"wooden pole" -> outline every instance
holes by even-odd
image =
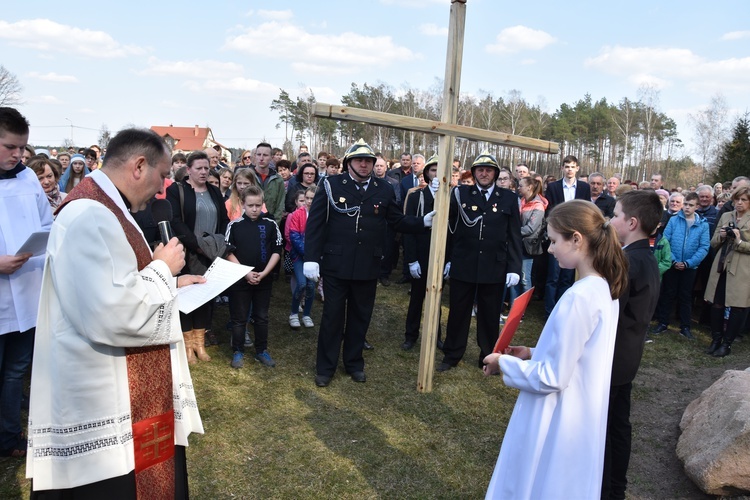
[[[440,181],[440,186],[436,194],[435,207],[437,213],[433,220],[430,249],[430,260],[427,278],[427,285],[422,325],[422,337],[417,386],[419,392],[432,392],[432,385],[437,335],[440,319],[441,301],[449,211],[451,175],[455,144],[455,137],[451,135],[442,135],[439,140],[437,177]],[[458,109],[464,33],[465,29],[466,0],[453,0],[451,5],[444,86],[442,116],[442,123],[451,124],[456,122]]]
[[[398,129],[457,137],[478,141],[483,141],[495,144],[550,154],[559,154],[560,149],[558,143],[460,125],[448,122],[443,118],[439,121],[404,116],[357,108],[320,103],[315,103],[313,114],[318,117],[347,121],[355,121]]]

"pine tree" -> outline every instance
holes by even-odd
[[[733,130],[731,139],[723,145],[718,163],[718,167],[714,175],[714,182],[721,182],[730,181],[739,176],[750,174],[750,121],[746,115],[739,119]]]

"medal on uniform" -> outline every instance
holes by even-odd
[[[471,207],[472,211],[476,211],[478,210],[478,206],[473,206]]]
[[[493,204],[492,210],[493,212],[497,212],[497,204]]]
[[[464,202],[462,205],[462,208],[466,208],[466,204]]]
[[[347,200],[343,197],[340,197],[339,199],[339,203],[345,203],[346,201]]]
[[[374,213],[377,215],[379,212],[379,205],[374,205]]]

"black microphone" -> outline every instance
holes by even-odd
[[[157,199],[152,202],[151,207],[153,217],[158,227],[160,234],[162,243],[166,246],[174,234],[171,227],[172,213],[171,203],[164,199]]]

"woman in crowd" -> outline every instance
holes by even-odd
[[[521,234],[523,241],[522,275],[519,283],[510,289],[510,302],[511,306],[517,296],[525,292],[531,288],[531,274],[534,257],[542,252],[541,242],[545,212],[548,202],[541,194],[542,183],[536,178],[531,176],[522,178],[519,183],[521,226]],[[527,251],[537,246],[539,253],[531,254]]]
[[[248,150],[246,150],[242,152],[241,159],[241,168],[250,167],[252,164],[253,157],[252,156],[252,151]]]
[[[85,165],[85,159],[83,155],[79,154],[75,154],[71,157],[70,165],[69,167],[62,176],[59,182],[59,189],[68,194],[84,177],[90,173],[90,171]]]
[[[229,221],[224,201],[219,188],[208,183],[210,167],[208,157],[203,151],[195,151],[187,157],[187,177],[180,182],[173,183],[167,190],[167,199],[172,206],[173,219],[172,224],[174,232],[178,236],[186,251],[186,264],[182,271],[183,274],[202,275],[215,258],[223,256],[226,250],[224,236]],[[205,350],[206,329],[210,329],[212,313],[212,300],[188,314],[179,313],[189,363],[196,363],[195,356],[202,361],[211,361]]]
[[[224,167],[219,170],[219,177],[220,181],[219,188],[224,200],[228,200],[231,194],[231,189],[233,178],[233,173],[231,169]]]
[[[225,204],[228,215],[230,221],[240,218],[244,214],[243,205],[241,198],[242,192],[248,187],[252,185],[258,185],[257,178],[251,169],[247,168],[241,168],[236,171],[232,182],[231,193]],[[262,209],[265,213],[265,208]]]
[[[28,166],[35,172],[40,183],[47,197],[53,212],[58,208],[67,195],[66,193],[61,193],[58,185],[60,174],[57,168],[51,160],[42,157],[38,157],[32,160]]]
[[[627,284],[628,263],[620,245],[616,232],[593,203],[582,200],[573,200],[554,207],[548,219],[549,252],[555,256],[561,267],[578,271],[579,280],[563,294],[553,310],[534,349],[518,346],[507,347],[504,355],[491,354],[485,358],[485,375],[502,372],[505,385],[521,390],[505,434],[497,463],[486,496],[492,499],[539,498],[599,498],[601,493],[610,384],[620,296]]]
[[[731,353],[731,346],[747,319],[750,305],[750,187],[741,187],[732,192],[732,199],[735,209],[721,216],[711,241],[711,245],[716,251],[704,298],[713,304],[711,312],[712,343],[706,352],[716,357],[723,357]],[[725,307],[731,307],[726,329],[724,327],[724,315]]]
[[[312,163],[307,163],[298,168],[296,176],[296,183],[288,185],[285,201],[285,212],[290,213],[294,212],[296,208],[295,201],[297,191],[304,191],[309,187],[317,185],[319,178],[319,173],[317,167]]]

